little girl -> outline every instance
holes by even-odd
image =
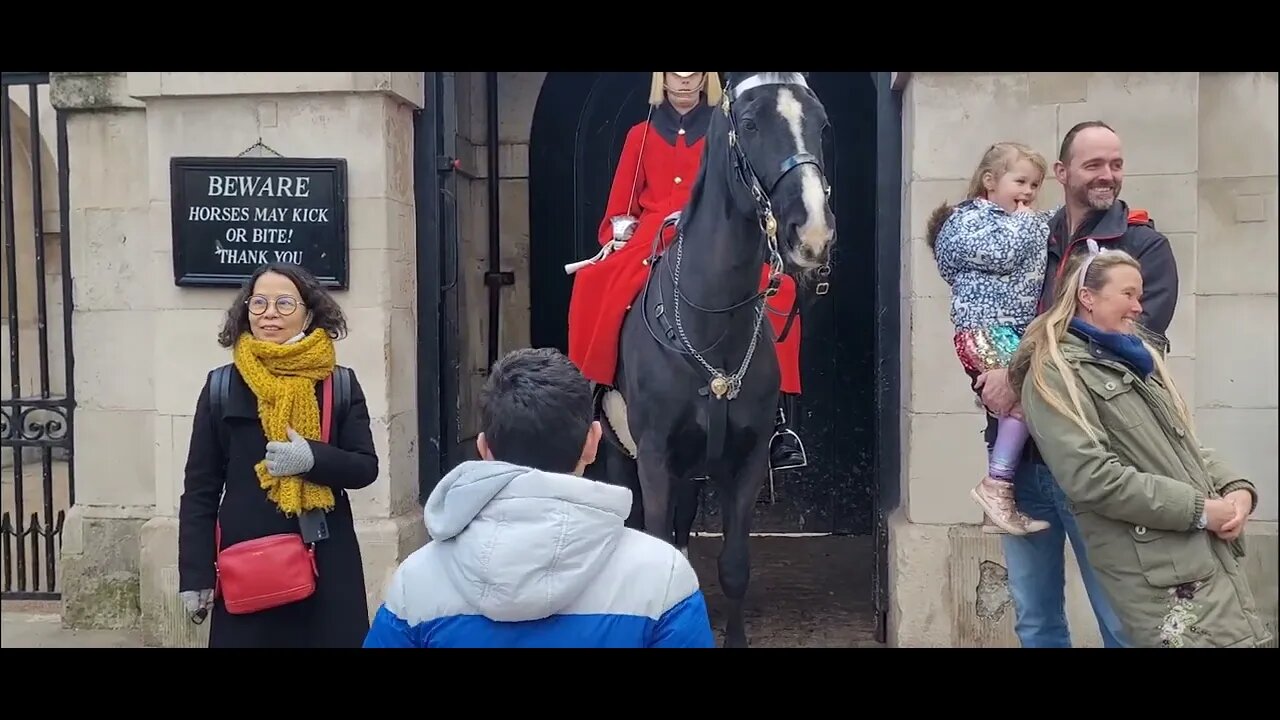
[[[970,182],[966,199],[953,207],[944,203],[932,213],[928,225],[928,240],[942,277],[951,287],[951,320],[955,327],[954,344],[961,363],[973,381],[987,370],[1008,367],[1027,325],[1035,318],[1046,265],[1049,214],[1031,209],[1049,167],[1043,156],[1019,142],[994,143],[984,154]],[[997,438],[990,456],[987,475],[970,493],[996,527],[1011,534],[1022,535],[1048,529],[1048,523],[1028,517],[1016,508],[1012,483],[1018,459],[1029,433],[1024,423],[1011,415],[999,419]]]

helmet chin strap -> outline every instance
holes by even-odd
[[[665,82],[663,86],[665,91],[680,96],[687,96],[696,94],[702,91],[706,85],[706,78],[705,75],[697,87],[690,89],[678,89],[673,87]]]

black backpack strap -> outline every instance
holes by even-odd
[[[210,381],[210,394],[209,398],[211,413],[214,420],[220,422],[223,418],[223,411],[229,395],[229,385],[232,368],[232,364],[226,364],[214,369],[211,374]]]
[[[223,457],[227,457],[229,450],[229,442],[225,430],[224,413],[229,397],[229,387],[234,364],[227,364],[216,368],[210,373],[209,390],[210,420],[213,426],[213,430],[222,449]]]
[[[346,416],[351,404],[351,372],[349,368],[342,366],[335,366],[333,375],[334,379],[334,418],[335,426],[339,426]]]

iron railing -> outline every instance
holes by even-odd
[[[0,449],[6,469],[0,501],[0,596],[6,599],[59,599],[57,566],[66,512],[75,501],[73,452],[74,398],[72,336],[72,298],[69,233],[69,204],[66,119],[62,112],[54,111],[55,139],[50,144],[41,129],[43,97],[50,73],[0,73],[4,95],[0,102],[0,181],[3,193],[4,293],[8,358],[6,395],[0,402]],[[54,340],[61,332],[61,347],[51,351],[49,250],[57,251],[60,310],[61,327],[52,327]],[[56,244],[46,226],[46,194],[43,186],[49,170],[56,171],[58,206]],[[28,352],[34,334],[37,369],[33,370]],[[30,467],[38,461],[40,485]],[[15,186],[15,166],[24,174]],[[27,510],[32,499],[38,500],[38,509]],[[39,487],[39,498],[28,497]],[[53,386],[58,375],[63,387]]]

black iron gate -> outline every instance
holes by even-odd
[[[4,467],[0,505],[0,596],[6,599],[58,599],[57,564],[66,512],[74,502],[73,424],[74,398],[71,313],[72,299],[68,229],[69,207],[66,122],[63,112],[54,112],[53,139],[41,130],[51,111],[41,106],[49,80],[49,73],[2,73],[4,98],[0,98],[0,187],[3,193],[3,333],[7,357],[3,398],[0,402],[0,451]],[[56,178],[56,191],[47,192],[51,172]],[[49,218],[56,217],[56,230],[47,226]],[[50,194],[56,197],[56,214],[52,210]]]

